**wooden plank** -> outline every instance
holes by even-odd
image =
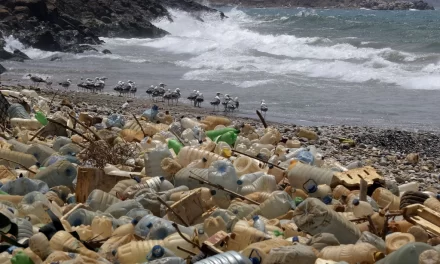
[[[345,172],[339,172],[334,174],[334,179],[332,182],[332,187],[335,187],[340,184],[348,188],[360,187],[360,181],[364,179],[367,183],[367,185],[371,185],[375,182],[383,182],[384,178],[376,172],[374,168],[370,166],[366,166],[361,168],[352,169]]]
[[[185,220],[185,222],[191,225],[198,218],[204,213],[203,206],[201,199],[201,189],[193,192],[172,205],[171,204],[171,208]],[[173,221],[180,224],[184,224],[171,212],[167,213],[169,220]]]
[[[407,206],[403,210],[403,215],[406,220],[411,223],[418,225],[436,235],[436,236],[440,236],[440,213],[437,212],[420,204],[415,204]]]
[[[77,203],[84,203],[87,199],[87,198],[91,191],[98,189],[108,192],[115,186],[117,182],[122,181],[120,180],[130,179],[130,177],[126,176],[110,175],[106,175],[103,170],[95,168],[88,168],[80,167],[78,170],[77,183],[75,192],[76,196]]]

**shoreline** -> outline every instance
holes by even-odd
[[[345,166],[353,162],[361,161],[365,165],[373,166],[385,179],[395,181],[399,184],[415,181],[420,183],[422,189],[434,188],[437,192],[440,188],[439,180],[440,172],[440,134],[432,132],[412,132],[396,129],[385,129],[374,127],[366,127],[342,125],[318,126],[301,126],[275,122],[268,120],[267,125],[276,127],[284,137],[298,139],[302,146],[314,145],[321,150],[326,160],[335,160]],[[59,90],[58,94],[54,98],[54,102],[59,102],[63,99],[69,100],[75,107],[76,112],[90,112],[100,115],[106,115],[116,112],[120,112],[122,104],[128,99],[133,100],[129,104],[128,108],[122,111],[123,115],[131,117],[131,113],[139,115],[153,105],[152,99],[128,98],[105,94],[93,94],[85,92],[80,92]],[[173,117],[177,119],[183,116],[188,117],[215,115],[225,116],[236,122],[248,123],[257,127],[262,127],[261,121],[256,118],[239,117],[234,114],[225,114],[221,111],[215,112],[208,108],[196,108],[181,102],[176,106],[169,106],[165,103],[156,103],[161,111],[168,110]],[[319,136],[318,140],[309,140],[302,138],[296,138],[296,131],[298,127],[314,130]],[[411,153],[419,153],[420,161],[416,164],[412,164],[407,161],[406,156]],[[39,95],[50,98],[54,97],[55,90],[40,90]],[[354,147],[340,141],[341,137],[355,141]],[[16,85],[2,87],[17,90]],[[210,104],[206,100],[204,104]]]

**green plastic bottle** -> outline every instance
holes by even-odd
[[[225,142],[232,146],[233,146],[237,138],[237,134],[235,132],[231,131],[229,131],[217,137],[214,141],[217,142]]]
[[[169,139],[171,140],[168,140],[167,144],[169,149],[173,149],[173,151],[174,151],[176,155],[180,152],[180,150],[183,146],[179,141],[174,139]]]
[[[206,131],[205,133],[207,137],[214,141],[217,137],[222,135],[228,132],[233,132],[237,134],[240,132],[240,131],[234,128],[232,128],[226,127],[226,128],[215,130]]]
[[[35,117],[43,126],[47,125],[48,121],[46,117],[42,112],[38,111],[37,113],[36,111]]]
[[[34,263],[29,256],[24,253],[24,252],[21,251],[17,253],[11,258],[11,263],[14,264],[32,264]]]

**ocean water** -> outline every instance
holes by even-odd
[[[185,97],[193,90],[201,90],[207,102],[218,92],[227,93],[240,99],[240,109],[237,115],[254,116],[263,98],[269,107],[268,120],[311,125],[340,124],[403,128],[413,130],[440,130],[440,104],[440,11],[397,11],[294,9],[246,9],[230,8],[222,9],[229,18],[221,21],[217,15],[207,15],[202,22],[183,12],[172,11],[174,23],[164,20],[153,23],[172,34],[159,39],[104,39],[106,44],[97,49],[109,49],[114,53],[108,55],[92,52],[77,55],[46,52],[34,49],[27,49],[11,37],[7,37],[7,49],[20,48],[34,60],[23,63],[7,62],[3,65],[10,70],[6,75],[27,82],[25,74],[32,73],[50,77],[56,82],[71,78],[75,84],[83,77],[108,76],[106,91],[110,93],[118,81],[134,80],[139,87],[137,95],[147,99],[145,91],[150,85],[164,82],[172,89],[179,87]],[[62,61],[49,61],[52,55],[61,55]]]

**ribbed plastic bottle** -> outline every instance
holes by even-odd
[[[161,146],[157,146],[154,150],[145,154],[144,157],[145,170],[145,174],[150,177],[160,176],[169,177],[168,173],[163,170],[160,164],[163,159],[168,157],[172,157],[171,153],[167,147],[162,145]]]
[[[73,187],[73,181],[77,175],[77,171],[75,167],[69,162],[64,160],[61,160],[50,166],[40,171],[35,175],[35,179],[41,180],[47,183],[50,188],[55,186],[64,185],[69,187]]]
[[[105,212],[106,213],[110,214],[117,219],[121,217],[121,216],[125,216],[129,211],[136,208],[140,209],[144,209],[143,205],[138,202],[139,201],[128,199],[130,200],[126,200],[118,202],[114,204],[113,204],[106,209]]]
[[[187,146],[182,148],[177,156],[177,160],[182,167],[186,167],[189,164],[195,160],[198,160],[204,158],[207,160],[207,166],[210,166],[212,162],[220,160],[225,160],[225,158],[219,155],[212,152],[199,149]]]
[[[10,167],[14,168],[17,166],[19,166],[16,162],[28,168],[29,168],[34,165],[38,162],[36,158],[32,155],[15,151],[12,151],[4,149],[0,149],[0,164],[7,164],[9,168]]]
[[[384,240],[376,235],[368,231],[364,231],[359,239],[356,243],[356,244],[361,243],[368,243],[374,246],[380,251],[384,253],[386,253],[386,246]]]
[[[163,258],[170,257],[176,257],[174,253],[168,249],[163,247],[159,245],[155,245],[152,249],[147,255],[146,259],[149,261],[151,261]]]
[[[440,210],[440,202],[437,198],[433,198],[432,197],[428,198],[428,199],[424,201],[424,205],[429,208],[437,212],[439,212]]]
[[[209,169],[187,168],[182,168],[181,170],[177,172],[174,178],[174,183],[176,187],[181,186],[186,186],[191,190],[197,188],[205,186],[198,181],[199,180],[194,180],[189,178],[190,176],[201,179],[208,180],[208,177]]]
[[[185,117],[183,118],[182,118],[180,122],[183,129],[194,128],[192,127],[200,126],[201,124],[195,120],[190,118]]]
[[[25,154],[30,147],[30,146],[21,142],[16,140],[17,139],[11,139],[7,140],[7,143],[12,145],[12,146],[11,150],[14,151],[20,152]]]
[[[308,180],[312,180],[318,185],[325,184],[330,186],[332,181],[334,172],[330,170],[316,167],[305,164],[297,161],[293,161],[288,169],[288,176],[289,182],[292,187],[299,188],[303,188],[303,186]]]
[[[98,189],[96,189],[91,192],[88,197],[86,203],[86,205],[88,205],[92,211],[98,211],[98,210],[102,212],[106,210],[109,206],[118,202],[120,202],[120,200],[114,196],[108,193]]]
[[[268,219],[272,219],[282,215],[288,212],[292,207],[292,202],[291,198],[287,192],[281,191],[274,191],[269,198],[259,205],[259,208],[245,218],[251,218],[255,215],[260,215]]]
[[[151,261],[145,262],[142,264],[185,264],[187,263],[185,259],[178,257],[166,257],[164,258],[163,258]]]
[[[4,184],[0,187],[0,190],[5,192],[9,194],[10,195],[22,195],[22,196],[34,191],[37,191],[41,193],[45,193],[49,191],[49,188],[45,182],[39,180],[26,178],[24,177],[20,177],[16,179],[8,182]]]
[[[43,164],[45,160],[53,154],[56,152],[51,148],[42,144],[33,144],[28,150],[26,153],[34,156],[40,164]]]
[[[52,148],[56,151],[57,151],[62,147],[67,144],[72,143],[72,141],[71,139],[66,137],[60,136],[61,137],[56,137],[56,139],[54,140]]]
[[[50,247],[55,250],[70,252],[78,253],[85,256],[96,259],[100,256],[95,252],[88,249],[78,240],[75,238],[69,233],[65,231],[58,231],[51,239],[49,243],[50,243]]]
[[[197,262],[197,264],[254,264],[259,262],[254,262],[250,260],[250,259],[239,253],[235,251],[229,251],[209,257]]]
[[[245,195],[255,192],[267,192],[271,193],[276,190],[277,190],[277,184],[274,176],[270,175],[263,175],[253,182],[252,184],[244,186],[240,188],[240,194]]]
[[[119,237],[120,237],[128,235],[133,235],[134,233],[135,227],[138,223],[138,220],[134,219],[130,222],[130,223],[122,225],[117,228],[113,231],[112,236]]]
[[[373,215],[374,213],[374,212],[371,206],[368,202],[361,201],[358,199],[354,199],[352,203],[353,205],[353,212],[356,218],[362,218]]]

